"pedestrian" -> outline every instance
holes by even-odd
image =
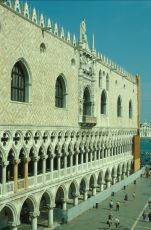
[[[107,222],[107,223],[109,227],[110,228],[112,224],[112,219],[108,219]]]
[[[128,201],[128,194],[125,194],[124,200],[127,201]]]
[[[119,211],[120,203],[118,200],[116,203],[116,211]]]
[[[134,191],[132,195],[135,200],[135,195],[136,195]]]
[[[142,215],[143,217],[143,221],[147,220],[146,219],[147,214],[145,210]]]
[[[113,216],[111,212],[108,216],[108,219],[113,220]]]
[[[114,221],[116,229],[119,227],[120,223],[119,219],[116,217]]]
[[[146,212],[145,221],[145,222],[149,222],[148,212],[147,214]]]
[[[113,202],[112,199],[109,203],[109,207],[111,211],[113,207]]]

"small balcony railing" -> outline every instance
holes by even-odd
[[[95,126],[97,122],[97,118],[93,116],[85,115],[83,115],[80,123],[82,124],[80,125],[87,126]]]

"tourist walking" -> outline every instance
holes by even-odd
[[[146,219],[147,214],[145,210],[142,215],[143,219],[144,222]]]
[[[116,203],[116,211],[119,211],[120,203],[118,200]]]
[[[109,207],[111,211],[113,208],[113,202],[112,199],[109,203]]]
[[[135,195],[136,195],[134,191],[132,195],[135,200]]]
[[[109,227],[109,230],[112,224],[112,219],[108,219],[107,222],[107,223]]]
[[[149,222],[151,223],[151,212],[148,213]]]
[[[118,218],[116,217],[114,221],[116,229],[118,229],[120,225],[120,222]]]
[[[109,229],[111,227],[113,218],[112,214],[110,213],[108,216],[107,225],[108,223]]]
[[[128,201],[128,194],[125,194],[124,200],[127,201]]]

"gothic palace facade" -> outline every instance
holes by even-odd
[[[43,15],[38,16],[35,9],[29,11],[27,2],[22,8],[18,0],[8,0],[0,2],[0,83],[1,87],[0,94],[0,222],[0,230],[9,225],[14,230],[18,229],[22,226],[31,225],[32,230],[36,230],[38,222],[43,221],[50,227],[62,217],[62,213],[66,212],[93,197],[129,176],[133,172],[139,170],[139,96],[139,75],[133,76],[104,56],[96,51],[93,35],[91,48],[88,43],[86,23],[84,19],[80,25],[80,38],[76,39],[75,34],[72,38],[70,33],[65,34],[63,27],[58,29],[57,23],[52,24],[50,19],[46,21]]]

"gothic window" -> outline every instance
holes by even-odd
[[[131,120],[132,116],[132,103],[130,99],[129,104],[129,117]]]
[[[28,81],[28,77],[26,69],[24,65],[19,61],[14,66],[12,70],[11,77],[11,100],[14,101],[24,102],[28,100],[28,85],[29,85]]]
[[[85,88],[83,96],[83,115],[91,115],[91,106],[92,104],[90,98],[90,93],[88,89],[89,88]]]
[[[100,69],[99,74],[99,88],[102,88],[102,71]]]
[[[55,106],[61,108],[65,108],[66,106],[66,89],[64,80],[62,76],[61,75],[57,78],[56,82],[55,91]]]
[[[44,43],[41,43],[40,46],[40,52],[43,53],[46,51],[46,47]]]
[[[122,115],[122,107],[121,98],[122,97],[118,96],[117,105],[117,117],[121,117]]]
[[[107,105],[106,93],[104,89],[101,96],[101,114],[106,114],[106,103]]]

